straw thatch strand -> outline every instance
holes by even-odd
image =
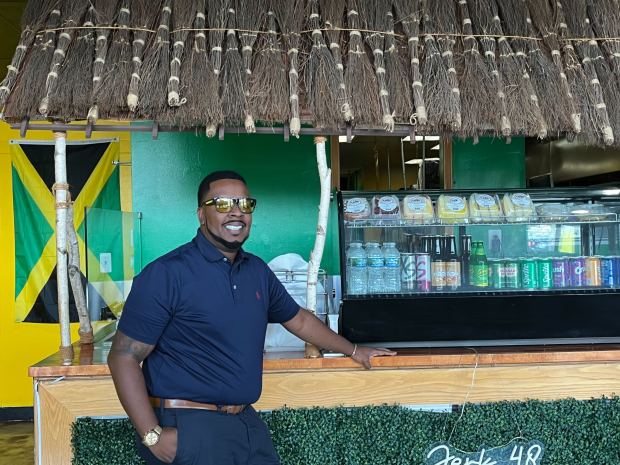
[[[443,60],[435,35],[439,32],[437,21],[438,12],[425,9],[423,19],[424,40],[423,71],[425,86],[425,102],[429,110],[428,123],[434,131],[443,132],[460,128],[460,103],[457,92],[453,90],[451,71]],[[425,7],[433,7],[435,2],[428,2]]]
[[[413,99],[416,109],[415,114],[410,119],[420,125],[425,125],[427,121],[427,114],[424,97],[422,78],[422,74],[420,70],[419,49],[419,36],[422,8],[420,0],[393,0],[397,15],[397,19],[401,24],[408,38],[408,42],[411,76],[411,86]]]
[[[326,44],[320,28],[320,21],[318,0],[309,0],[308,11],[308,27],[311,31],[312,46],[305,70],[305,80],[308,103],[315,125],[320,128],[337,128],[341,121],[345,120],[344,113],[346,111],[345,102],[339,100],[339,81],[336,64],[333,57]],[[354,108],[353,112],[357,115]]]
[[[94,20],[95,16],[95,7],[91,4],[88,9],[83,23],[84,29],[78,32],[76,38],[69,47],[66,57],[58,72],[58,83],[54,92],[50,92],[48,114],[60,119],[85,119],[90,105],[90,97],[92,89],[92,69],[94,56],[95,42]]]
[[[258,119],[265,122],[274,123],[281,121],[288,121],[289,115],[287,66],[279,38],[277,34],[275,14],[274,10],[268,10],[268,33],[259,38],[261,45],[255,56],[254,69],[251,76],[250,96],[254,110]]]
[[[289,89],[288,96],[290,104],[290,131],[291,135],[298,138],[301,127],[300,112],[299,65],[298,60],[301,37],[299,32],[302,28],[304,20],[304,10],[303,5],[305,0],[274,0],[273,6],[287,51],[289,66],[288,76],[289,78]]]
[[[193,46],[187,50],[181,71],[182,90],[188,100],[186,104],[178,107],[175,117],[181,127],[192,127],[204,124],[207,137],[215,136],[217,126],[223,122],[219,92],[218,80],[208,57],[205,28],[206,28],[205,9],[205,0],[199,0],[195,2],[196,14],[193,26],[195,30],[190,36],[193,40]]]
[[[345,71],[345,87],[349,89],[351,109],[357,124],[376,125],[381,119],[381,108],[379,99],[377,78],[366,52],[360,29],[361,25],[359,15],[360,5],[357,0],[348,0],[347,7],[348,28],[350,28],[347,58],[347,65]]]
[[[110,35],[110,31],[109,27],[112,26],[117,15],[119,2],[118,0],[95,0],[94,3],[96,16],[95,17],[95,25],[100,26],[96,30],[95,57],[93,67],[91,105],[87,117],[90,123],[95,123],[99,117],[99,111],[97,103],[97,98],[100,94],[99,89],[102,84],[108,50],[108,39]]]
[[[18,44],[10,64],[7,68],[7,73],[0,85],[0,107],[3,106],[14,85],[24,59],[35,38],[36,33],[44,25],[50,11],[57,8],[58,0],[28,1],[22,15],[21,24],[22,30]]]
[[[502,125],[501,113],[497,111],[495,97],[497,91],[496,82],[490,68],[485,63],[479,51],[478,43],[473,34],[473,30],[467,2],[462,0],[459,4],[464,35],[463,70],[460,80],[460,95],[463,118],[462,123],[462,133],[466,136],[476,137],[486,125],[492,124],[496,134],[510,135],[510,129],[505,134]]]
[[[527,60],[528,44],[527,39],[522,38],[527,35],[527,29],[524,23],[517,13],[519,5],[523,4],[523,0],[507,0],[506,2],[493,0],[495,11],[501,11],[503,23],[499,24],[501,19],[497,16],[494,20],[503,37],[499,39],[501,54],[510,55],[512,60],[516,63],[515,69],[510,69],[510,72],[518,71],[521,82],[517,84],[517,77],[513,75],[511,81],[520,86],[521,90],[518,95],[521,105],[527,105],[530,109],[524,108],[523,115],[524,119],[520,122],[516,116],[511,116],[511,121],[516,128],[522,127],[526,135],[536,135],[541,139],[546,137],[548,133],[548,125],[540,108],[540,100],[533,85]],[[508,41],[504,34],[511,34],[517,36]],[[536,124],[536,128],[532,128],[532,124]]]
[[[527,61],[529,72],[534,90],[538,99],[538,104],[549,131],[554,133],[576,131],[570,97],[567,86],[563,86],[559,71],[546,54],[540,50],[537,40],[513,38],[512,43],[518,61]],[[530,37],[535,35],[525,0],[503,0],[497,3],[504,18],[505,32],[514,36]]]
[[[457,74],[454,58],[455,36],[460,32],[457,18],[456,5],[453,0],[435,0],[428,3],[428,9],[432,24],[435,21],[440,32],[445,32],[452,35],[438,35],[437,40],[445,66],[448,72],[448,81],[451,88],[452,96],[450,103],[453,107],[452,111],[454,115],[454,119],[451,123],[452,129],[457,132],[461,129],[462,123],[459,82],[458,83]]]
[[[193,0],[177,0],[173,3],[172,22],[173,31],[172,35],[173,43],[172,55],[170,63],[170,72],[167,87],[168,91],[167,102],[170,107],[178,107],[186,103],[187,97],[181,97],[181,88],[180,75],[185,49],[185,44],[189,35],[189,29],[191,29],[196,15],[196,9]],[[200,13],[204,15],[204,10]]]
[[[226,47],[224,55],[222,74],[220,83],[223,112],[226,125],[230,125],[236,127],[245,124],[245,117],[247,113],[247,106],[246,93],[244,88],[243,69],[243,60],[238,47],[238,42],[236,34],[236,12],[233,8],[229,8],[228,13],[228,29],[226,33]]]
[[[385,56],[387,87],[389,94],[389,104],[393,111],[396,121],[409,123],[413,110],[413,104],[406,56],[407,52],[407,48],[396,39],[394,32],[394,17],[390,8],[386,13],[387,19],[388,30],[385,36]]]
[[[243,88],[246,94],[246,112],[244,124],[247,132],[251,133],[255,132],[254,114],[255,110],[253,106],[256,100],[250,94],[250,81],[252,74],[252,57],[254,44],[257,38],[257,34],[255,31],[263,30],[268,8],[267,0],[234,0],[237,18],[237,27],[239,30],[239,37],[241,44],[241,49],[244,71],[242,75],[243,79]]]
[[[541,34],[544,42],[550,51],[552,60],[559,74],[560,84],[566,97],[567,111],[569,111],[572,124],[572,131],[576,134],[581,133],[581,116],[577,109],[577,105],[570,86],[564,65],[561,58],[561,53],[558,35],[559,27],[558,15],[552,11],[552,4],[550,3],[537,0],[527,0],[527,5],[529,9],[529,16],[534,22]],[[539,92],[544,91],[542,88]]]
[[[88,0],[62,0],[60,5],[61,13],[61,27],[64,29],[60,31],[45,85],[45,95],[40,102],[38,110],[40,114],[47,116],[49,105],[49,96],[55,92],[58,81],[59,70],[65,59],[69,46],[73,40],[74,28],[81,24],[83,17],[87,10],[88,6]]]
[[[341,48],[340,44],[341,40],[341,30],[344,26],[343,18],[346,10],[346,4],[345,0],[321,0],[320,5],[321,15],[326,29],[325,33],[329,41],[329,47],[334,59],[337,70],[337,74],[339,81],[339,99],[342,103],[342,107],[345,121],[349,122],[353,120],[354,116],[349,101],[348,90],[344,82],[344,71]]]
[[[497,45],[496,39],[491,34],[495,27],[493,19],[485,9],[486,7],[485,3],[477,0],[467,0],[465,6],[475,27],[472,31],[481,36],[480,40],[484,53],[484,61],[493,78],[495,99],[494,117],[495,125],[501,135],[508,138],[512,132],[512,127],[508,113],[508,107],[506,98],[504,82],[496,61]],[[463,6],[462,2],[459,3]]]
[[[222,64],[223,48],[222,50],[227,20],[227,13],[229,0],[207,0],[207,17],[209,28],[210,59],[216,76],[220,75]]]
[[[54,54],[57,36],[56,28],[60,27],[61,13],[60,9],[54,9],[50,13],[46,23],[47,32],[37,35],[34,45],[30,50],[23,70],[19,75],[15,86],[8,98],[5,110],[5,114],[12,117],[20,118],[37,114],[40,101],[45,95],[47,77]]]
[[[148,50],[145,54],[145,58],[142,67],[142,78],[140,82],[140,99],[138,108],[141,115],[148,118],[155,119],[160,115],[164,114],[167,108],[167,94],[168,74],[170,70],[170,20],[172,12],[172,0],[164,0],[162,6],[159,23],[155,40],[151,42]]]
[[[151,29],[155,27],[154,21],[155,16],[150,13],[154,10],[159,11],[161,8],[161,0],[133,0],[132,5],[131,23],[134,30],[132,48],[133,53],[132,62],[132,72],[127,95],[127,107],[131,112],[135,112],[138,106],[139,100],[139,93],[141,77],[141,71],[146,43],[151,37],[150,33],[143,29]]]
[[[596,41],[576,41],[575,45],[581,59],[582,66],[590,84],[590,90],[594,98],[599,123],[598,128],[606,145],[612,145],[619,131],[612,118],[614,113],[608,113],[608,108],[617,109],[620,95],[614,78],[604,59]],[[566,35],[576,37],[592,37],[593,33],[587,16],[586,5],[583,0],[558,0],[558,5],[563,5],[559,10],[562,15],[566,8],[571,11],[571,15],[565,15]],[[573,47],[567,44],[566,48]]]
[[[382,113],[382,123],[385,130],[392,132],[394,128],[394,116],[390,108],[389,93],[387,86],[385,62],[384,58],[385,38],[385,32],[388,31],[388,20],[387,11],[391,9],[391,3],[387,0],[360,0],[360,19],[365,30],[364,37],[369,46],[372,51],[374,59],[374,68],[377,78],[379,97]]]
[[[617,0],[586,0],[588,16],[592,27],[598,37],[607,37],[611,38],[602,41],[601,46],[607,57],[610,66],[618,82],[620,83],[620,39],[620,6]]]

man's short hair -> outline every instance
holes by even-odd
[[[201,182],[198,189],[198,194],[197,198],[199,208],[203,200],[203,198],[210,188],[210,184],[215,181],[226,179],[238,180],[242,182],[247,186],[245,179],[238,173],[234,171],[230,170],[222,170],[220,171],[215,171],[207,175]]]

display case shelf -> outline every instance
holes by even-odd
[[[548,343],[620,341],[620,188],[601,189],[424,191],[374,192],[342,192],[338,194],[342,284],[341,332],[353,341],[416,346],[441,345],[451,346],[502,343]],[[446,216],[445,205],[451,196],[456,197],[455,206],[477,206],[472,202],[479,200],[515,198],[531,202],[529,218],[505,214],[506,202],[489,202],[494,218],[486,218],[478,210],[461,218],[440,218],[438,207],[442,194],[442,215]],[[405,209],[404,204],[410,196],[417,197],[424,210],[424,218],[408,219],[398,217]],[[481,245],[484,257],[476,256],[477,268],[472,267],[472,255],[463,252],[467,240]],[[382,263],[376,251],[388,247],[392,250]],[[394,265],[398,257],[401,283],[395,283]],[[346,202],[355,198],[356,211],[346,211]],[[358,264],[365,260],[367,275],[360,274]],[[357,255],[348,256],[350,247],[355,242]],[[371,258],[368,243],[377,243]],[[450,243],[459,245],[451,253],[447,251]],[[393,215],[387,218],[372,218],[383,213]],[[431,250],[427,243],[437,244],[437,250]],[[424,269],[425,277],[421,278],[417,269]],[[376,278],[380,267],[384,277]],[[350,218],[368,214],[366,218]]]

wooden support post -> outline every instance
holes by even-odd
[[[73,349],[71,343],[69,308],[67,248],[67,211],[69,203],[66,164],[66,132],[54,132],[55,146],[54,158],[55,172],[55,182],[53,186],[53,190],[55,197],[56,223],[57,286],[58,292],[58,309],[61,337],[60,353],[64,364],[71,364],[73,357]]]
[[[319,270],[325,244],[329,210],[331,179],[331,171],[328,167],[325,147],[326,141],[326,137],[319,136],[314,139],[315,144],[318,169],[320,181],[320,199],[318,221],[314,247],[311,253],[308,267],[307,286],[307,309],[316,314],[316,293]],[[305,356],[313,358],[320,357],[320,352],[317,347],[310,344],[306,344],[305,349]]]

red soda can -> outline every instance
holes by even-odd
[[[431,259],[430,254],[424,253],[415,253],[416,273],[416,280],[417,288],[419,292],[430,292],[431,288]]]
[[[601,266],[601,261],[599,257],[585,257],[585,285],[591,287],[599,287],[602,285]]]
[[[585,257],[573,257],[569,259],[570,279],[572,287],[580,287],[585,286]]]

